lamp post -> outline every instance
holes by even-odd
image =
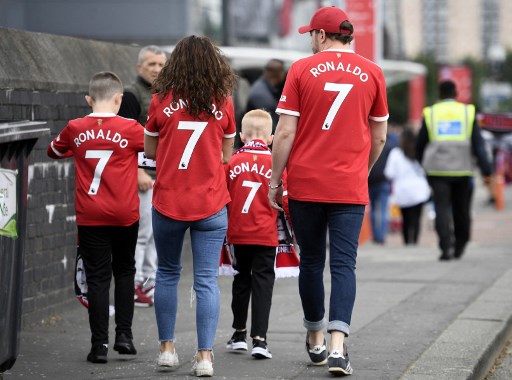
[[[230,0],[222,0],[222,42],[223,46],[232,46],[232,37],[230,9]]]
[[[497,80],[500,76],[502,66],[506,59],[506,54],[505,50],[502,45],[498,44],[494,44],[489,47],[487,56],[491,67],[491,73],[493,78]]]

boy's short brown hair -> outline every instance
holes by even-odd
[[[262,109],[256,109],[250,111],[246,113],[242,119],[241,125],[241,132],[247,137],[251,139],[259,137],[260,138],[269,138],[272,134],[272,118],[270,114],[266,111]]]
[[[104,72],[99,72],[93,75],[89,83],[89,96],[95,101],[99,101],[108,100],[112,98],[116,93],[123,93],[123,85],[119,77],[115,73],[107,71],[102,71]]]

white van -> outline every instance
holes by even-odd
[[[311,55],[311,51],[285,50],[269,48],[221,46],[220,49],[229,59],[232,66],[237,71],[239,75],[249,80],[250,83],[254,82],[261,74],[266,63],[271,59],[279,59],[284,62],[287,69],[294,61]],[[426,67],[421,64],[409,61],[382,60],[379,64],[383,70],[386,79],[386,83],[388,87],[411,79],[418,76],[422,76],[426,75]],[[168,52],[172,52],[173,46],[163,46],[162,48]]]

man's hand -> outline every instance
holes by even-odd
[[[281,185],[280,187],[275,189],[269,188],[268,196],[270,204],[271,207],[279,211],[284,211],[284,209],[279,205],[282,205],[283,199],[283,188]]]
[[[147,191],[153,187],[153,180],[151,176],[146,173],[144,169],[138,169],[138,187],[139,191],[143,192]]]

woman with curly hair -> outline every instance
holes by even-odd
[[[223,166],[231,156],[236,127],[231,96],[236,80],[236,76],[219,50],[207,37],[190,36],[184,38],[178,43],[153,85],[154,94],[148,112],[148,120],[145,126],[145,155],[157,161],[153,198],[153,228],[158,260],[155,293],[155,309],[160,343],[159,366],[173,367],[179,364],[174,344],[174,337],[178,299],[178,284],[182,268],[181,255],[185,232],[189,228],[192,243],[194,290],[197,296],[196,319],[198,346],[193,371],[196,376],[213,376],[213,347],[220,309],[217,277],[221,250],[227,228],[226,204],[230,201]]]

